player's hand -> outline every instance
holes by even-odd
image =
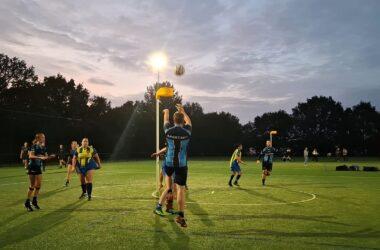
[[[157,153],[152,153],[151,156],[152,158],[157,156]]]
[[[178,111],[178,112],[183,113],[185,112],[183,107],[182,104],[177,104],[175,105]]]

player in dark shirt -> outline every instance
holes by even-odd
[[[166,174],[165,179],[166,187],[160,198],[158,203],[154,212],[163,217],[162,205],[167,195],[167,193],[171,191],[170,179],[173,174],[175,174],[174,178],[174,182],[177,188],[178,215],[176,218],[176,222],[182,227],[186,227],[187,225],[184,218],[185,198],[185,188],[187,180],[188,167],[187,160],[187,153],[192,131],[192,125],[189,117],[181,105],[176,105],[178,110],[173,116],[174,126],[170,125],[169,120],[169,109],[164,109],[164,129],[167,148],[164,170]]]
[[[71,178],[73,172],[76,171],[76,167],[79,165],[77,163],[77,166],[72,165],[72,160],[74,157],[75,156],[78,145],[77,141],[72,141],[71,144],[71,149],[68,157],[67,158],[67,170],[66,181],[64,186],[67,188],[70,182]]]
[[[29,154],[29,158],[28,173],[30,184],[29,189],[27,194],[27,198],[24,205],[28,211],[33,211],[32,205],[37,209],[41,209],[38,205],[37,198],[41,187],[42,179],[42,172],[41,170],[44,160],[55,157],[55,155],[48,156],[47,151],[45,145],[45,134],[41,133],[36,134],[34,142],[30,149]],[[32,204],[31,205],[30,200],[33,196]]]
[[[24,145],[21,147],[20,158],[22,161],[24,165],[24,168],[27,169],[28,165],[28,160],[29,160],[28,156],[29,152],[29,147],[27,142],[24,142]]]
[[[269,175],[270,175],[272,170],[273,162],[274,155],[276,151],[272,146],[272,142],[270,141],[266,141],[266,146],[261,152],[259,156],[259,159],[262,159],[262,171],[263,169],[262,176],[262,184],[264,187],[266,179]]]
[[[59,146],[58,152],[57,154],[59,162],[59,168],[63,168],[61,167],[66,166],[66,153],[64,148],[62,144],[60,145]]]

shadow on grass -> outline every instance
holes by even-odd
[[[331,224],[345,226],[351,226],[353,225],[339,222],[330,221],[327,219],[335,219],[335,217],[331,216],[309,216],[301,215],[279,214],[267,214],[247,215],[226,214],[224,215],[218,215],[212,216],[212,220],[215,221],[226,221],[233,220],[231,221],[239,220],[243,220],[245,221],[255,219],[278,219],[289,220],[290,222],[294,220],[309,221],[314,222]],[[201,215],[203,214],[198,214]]]
[[[272,236],[279,237],[323,237],[332,238],[336,237],[341,238],[380,238],[380,231],[374,230],[371,228],[364,229],[350,232],[296,232],[276,231],[272,230],[252,229],[248,229],[240,230],[225,232],[226,234],[233,235],[241,235],[239,236],[248,235]]]
[[[38,199],[42,200],[46,198],[50,197],[58,193],[63,191],[67,191],[68,189],[63,187],[57,188],[53,190],[51,190],[47,192],[43,192],[43,186],[42,188],[39,196],[40,198]],[[23,206],[25,201],[26,197],[22,199],[20,199],[6,206],[8,207],[12,207],[19,204],[21,206]],[[27,190],[26,189],[25,192],[25,196],[27,192]]]
[[[48,231],[56,226],[60,225],[70,218],[70,212],[64,213],[58,209],[51,212],[40,217],[34,218],[20,225],[15,226],[0,234],[0,246],[4,247],[24,241],[32,238],[44,233]],[[61,209],[72,209],[72,211],[77,208],[83,205],[83,202],[76,201],[76,202],[66,205]],[[30,213],[39,213],[37,211]]]
[[[191,205],[192,206],[187,206],[187,209],[191,211],[194,215],[198,215],[200,217],[200,221],[206,226],[209,227],[214,226],[214,222],[209,218],[207,211],[200,206],[196,201],[191,199],[190,196],[189,192],[186,192],[186,201],[192,202]]]
[[[1,176],[0,179],[4,179],[16,177],[25,177],[23,176],[27,177],[26,171],[23,167],[22,172],[23,170],[23,174],[20,174],[8,176]],[[56,171],[54,172],[43,172],[43,175],[47,175],[56,174],[65,173],[68,171]]]
[[[264,198],[278,203],[287,203],[287,205],[296,206],[296,207],[300,205],[292,203],[291,202],[290,204],[288,200],[285,200],[277,198],[267,193],[263,194],[259,192],[255,191],[251,189],[240,188],[240,187],[237,189],[242,190],[249,194],[253,196]],[[268,187],[263,187],[266,188]]]

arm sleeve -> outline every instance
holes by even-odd
[[[168,121],[166,124],[165,122],[163,129],[164,127],[164,129],[165,134],[171,127],[170,123]]]

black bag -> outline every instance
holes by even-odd
[[[341,165],[336,167],[336,171],[347,171],[350,169],[345,165]]]
[[[378,171],[380,170],[376,167],[372,166],[364,166],[363,169],[363,171]]]

